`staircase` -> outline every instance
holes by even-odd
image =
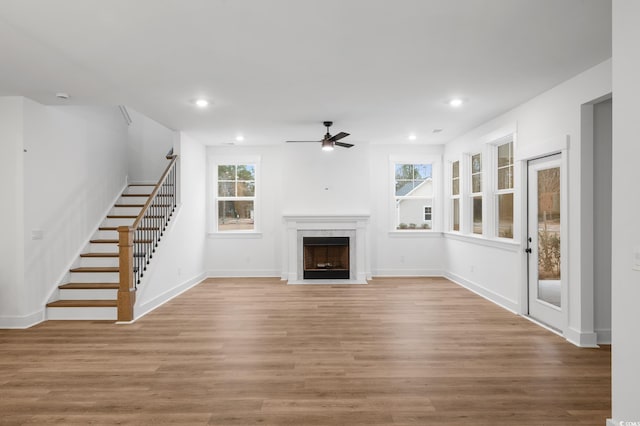
[[[59,300],[51,302],[46,305],[47,320],[117,320],[118,316],[117,307],[117,297],[119,285],[119,269],[118,226],[133,224],[154,189],[156,185],[140,184],[131,184],[123,192],[90,241],[85,252],[81,254],[75,263],[77,265],[69,271],[69,281],[59,286]],[[138,242],[148,243],[148,241],[135,240]]]

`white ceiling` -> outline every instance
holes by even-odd
[[[344,142],[405,143],[410,132],[417,134],[416,143],[444,143],[475,126],[515,106],[611,56],[611,1],[605,0],[52,0],[0,0],[0,95],[24,95],[45,104],[58,104],[55,92],[69,92],[71,104],[125,104],[174,129],[182,130],[208,144],[229,143],[240,133],[245,136],[245,144],[281,143],[288,139],[319,139],[323,136],[322,120],[334,120],[334,133],[343,130],[353,134]],[[200,95],[211,99],[212,106],[198,111],[191,102]],[[446,104],[454,95],[468,100],[462,108],[453,109]]]

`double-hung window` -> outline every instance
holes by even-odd
[[[460,164],[459,160],[451,163],[451,227],[450,227],[452,231],[460,231]]]
[[[513,238],[514,212],[514,164],[513,141],[508,142],[497,146],[497,171],[496,186],[497,208],[497,236],[503,238]]]
[[[434,192],[432,170],[432,164],[425,163],[421,164],[394,163],[394,183],[395,227],[400,230],[415,229],[427,230],[432,229],[432,213]]]
[[[216,230],[220,232],[235,231],[255,231],[256,207],[256,164],[232,163],[234,164],[217,164],[217,185],[216,194],[217,226]]]
[[[470,170],[471,184],[470,198],[471,212],[471,229],[473,233],[482,235],[483,231],[482,202],[483,202],[482,183],[482,154],[479,153],[471,156]]]

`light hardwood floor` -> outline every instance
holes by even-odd
[[[210,279],[129,326],[102,322],[47,322],[27,330],[0,330],[0,424],[100,424],[325,425],[603,425],[610,414],[610,348],[582,349],[442,278],[387,278],[372,280],[369,285],[333,286],[289,286],[276,279]]]

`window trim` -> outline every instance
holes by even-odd
[[[516,177],[517,179],[515,152],[516,145],[515,140],[515,134],[509,134],[492,142],[492,156],[495,162],[495,167],[493,167],[493,184],[492,182],[494,200],[493,201],[494,216],[493,220],[494,224],[493,237],[500,240],[511,241],[515,240],[516,228]],[[499,211],[499,195],[512,194],[513,198],[512,227],[512,237],[503,237],[499,236],[499,229],[500,222]],[[512,188],[498,189],[499,183],[499,170],[502,168],[498,166],[498,157],[499,147],[506,144],[511,144],[511,163],[505,167],[511,166],[513,170],[512,183]]]
[[[448,189],[449,201],[449,207],[450,211],[448,217],[449,222],[447,228],[449,232],[460,233],[462,230],[462,221],[461,196],[463,189],[462,169],[463,165],[462,160],[458,159],[457,160],[449,162],[449,185]],[[458,229],[454,230],[454,222],[455,224],[454,216],[455,210],[454,208],[455,200],[458,200]],[[453,183],[455,178],[458,182],[458,193],[453,195]],[[454,163],[458,163],[458,177],[453,177],[453,167]]]
[[[486,163],[486,156],[483,149],[468,155],[468,162],[467,167],[469,172],[468,179],[468,191],[469,209],[467,218],[469,229],[468,227],[469,234],[484,237],[487,235],[486,222],[486,197],[485,193],[486,181],[485,177]],[[473,218],[474,214],[474,198],[480,198],[482,206],[481,211],[481,232],[479,233],[474,232],[474,222]],[[473,157],[478,155],[480,156],[480,171],[473,174]],[[480,177],[480,192],[473,192],[473,177],[477,175]]]
[[[261,179],[260,170],[261,156],[209,156],[209,186],[208,193],[209,199],[208,227],[209,235],[213,237],[226,238],[253,238],[261,236],[261,204],[260,200],[261,186]],[[253,165],[255,168],[255,188],[253,197],[218,197],[218,165]],[[232,230],[220,231],[218,228],[218,201],[226,200],[249,201],[254,201],[254,227],[250,230]]]
[[[442,155],[406,156],[401,156],[389,155],[388,189],[389,199],[388,206],[389,204],[389,235],[405,235],[409,236],[410,233],[418,234],[441,233],[442,221],[442,211],[441,206],[442,190],[439,186],[441,169]],[[423,200],[431,200],[432,216],[431,225],[431,229],[398,229],[397,212],[395,204],[397,198],[395,194],[395,164],[431,164],[431,174],[433,189],[432,197],[409,197],[406,199]]]

